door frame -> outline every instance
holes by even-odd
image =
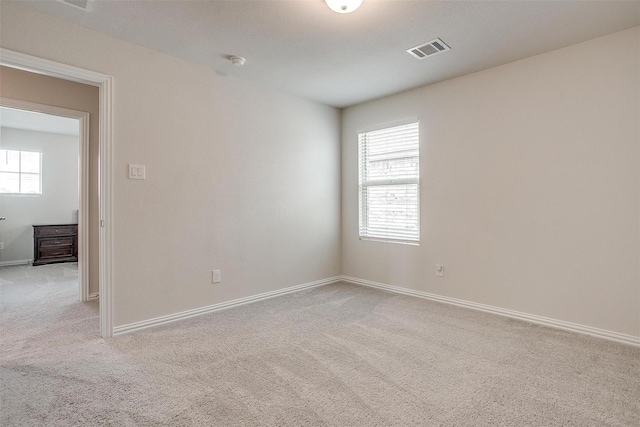
[[[70,109],[13,99],[0,97],[0,106],[15,109],[40,113],[57,116],[77,119],[79,123],[78,149],[78,244],[79,300],[84,302],[98,297],[98,295],[90,295],[89,290],[89,208],[89,132],[90,120],[89,113]]]
[[[114,310],[113,297],[113,256],[112,249],[113,245],[112,198],[112,124],[113,77],[105,74],[45,59],[6,49],[0,47],[0,65],[35,73],[99,87],[99,115],[98,119],[99,133],[99,195],[99,290],[100,334],[104,339],[113,336],[113,314]]]

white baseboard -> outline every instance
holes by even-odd
[[[341,281],[340,276],[334,277],[294,286],[256,295],[211,305],[178,313],[172,314],[134,323],[113,327],[113,336],[120,335],[176,321],[209,313],[271,298],[282,295],[300,291],[311,288]]]
[[[640,347],[640,337],[629,335],[564,321],[473,302],[385,284],[347,276],[337,276],[330,278],[256,295],[225,302],[134,323],[114,327],[113,336],[120,335],[176,321],[275,297],[341,281],[358,285],[375,288],[399,294],[407,295],[499,315],[549,327],[592,336],[633,346]],[[90,294],[89,299],[97,299],[99,294]]]
[[[22,259],[24,260],[5,261],[1,261],[0,263],[0,267],[8,266],[23,265],[28,265],[32,263],[32,259]]]
[[[88,301],[97,300],[99,299],[99,293],[90,293],[88,297]]]
[[[341,280],[345,282],[380,289],[399,294],[414,296],[434,301],[458,306],[504,316],[550,327],[588,335],[633,346],[640,347],[640,337],[629,335],[559,320],[530,314],[454,298],[443,296],[375,282],[347,276],[341,276]]]

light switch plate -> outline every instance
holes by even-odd
[[[142,180],[146,179],[146,176],[145,165],[134,164],[130,164],[128,165],[129,171],[128,178],[131,179]]]

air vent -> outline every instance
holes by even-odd
[[[422,59],[451,49],[441,39],[437,38],[436,39],[421,45],[412,48],[407,50],[407,52],[418,59]]]
[[[62,3],[88,12],[91,8],[91,4],[93,0],[56,0]]]

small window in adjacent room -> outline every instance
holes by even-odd
[[[36,152],[0,149],[0,193],[5,194],[24,194],[33,195],[42,194],[41,181],[41,152]]]
[[[418,122],[367,132],[359,133],[359,235],[361,239],[367,239],[418,245],[420,240],[419,213],[420,202],[419,195],[419,129]]]

